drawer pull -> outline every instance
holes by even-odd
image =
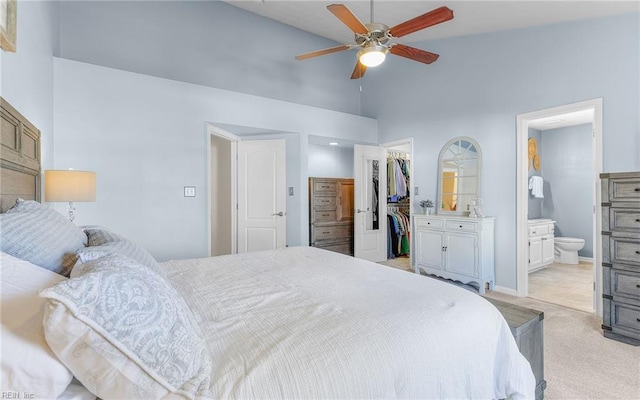
[[[635,221],[640,223],[640,218],[638,219],[635,220]]]
[[[640,284],[636,284],[636,287],[639,288],[640,288]]]
[[[640,254],[640,251],[636,250],[638,251],[635,251],[636,254]]]
[[[636,193],[637,192],[640,192],[640,188],[635,188]]]
[[[331,232],[324,231],[321,233],[325,234],[329,234]]]
[[[460,225],[459,228],[462,228],[464,226]]]

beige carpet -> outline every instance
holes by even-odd
[[[640,348],[605,338],[600,327],[602,322],[595,314],[580,311],[528,298],[520,298],[490,291],[487,296],[544,312],[544,372],[547,383],[544,399],[616,399],[627,400],[640,399]]]

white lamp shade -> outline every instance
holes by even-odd
[[[96,200],[96,176],[95,172],[72,170],[47,170],[45,173],[45,201],[50,202],[91,202]]]

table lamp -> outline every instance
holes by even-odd
[[[96,198],[96,176],[95,172],[71,170],[45,170],[45,201],[50,202],[68,202],[68,217],[71,222],[75,219],[73,202],[93,202]]]

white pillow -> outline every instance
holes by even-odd
[[[132,259],[118,254],[111,254],[82,264],[82,274],[41,291],[41,296],[48,298],[44,313],[45,338],[57,356],[74,372],[77,379],[93,393],[102,398],[162,398],[173,395],[186,398],[210,398],[210,378],[212,363],[202,332],[193,314],[184,300],[168,281],[147,267]]]
[[[37,295],[40,290],[68,279],[58,274],[2,252],[0,256],[1,282],[1,348],[2,352],[1,363],[1,386],[3,392],[16,392],[33,394],[35,398],[56,398],[67,388],[73,377],[71,373],[58,359],[44,340],[43,317],[43,305],[46,301]]]

